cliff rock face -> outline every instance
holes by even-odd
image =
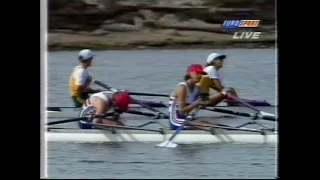
[[[163,35],[163,41],[174,44],[175,41],[185,41],[189,38],[190,42],[194,42],[198,41],[203,42],[213,40],[212,38],[231,38],[233,32],[220,28],[224,20],[239,19],[252,19],[261,20],[261,26],[255,29],[261,31],[266,35],[274,38],[275,24],[275,1],[271,0],[158,0],[140,1],[98,0],[89,0],[85,1],[77,0],[49,0],[49,12],[48,16],[49,24],[49,46],[60,42],[51,38],[53,34],[69,34],[69,38],[79,38],[83,40],[92,36],[102,36],[112,41],[115,46],[125,46],[123,40],[115,40],[119,36],[124,36],[128,37],[141,35],[156,36]],[[144,38],[130,38],[135,45],[150,45],[145,43],[156,40]]]

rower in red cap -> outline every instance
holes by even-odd
[[[105,115],[106,112],[110,113],[112,112],[116,114],[111,118],[110,117],[104,118],[99,117],[93,119],[92,123],[99,123],[109,125],[118,125],[122,126],[124,125],[119,119],[119,114],[123,113],[128,111],[130,102],[131,102],[131,98],[129,94],[126,92],[120,92],[105,91],[93,94],[86,100],[86,104],[80,114],[80,117],[83,117],[95,115],[101,116]],[[79,121],[79,125],[81,129],[92,129],[91,125],[86,123],[86,121]]]
[[[178,83],[175,89],[172,93],[170,98],[169,107],[169,118],[171,129],[175,130],[185,121],[188,116],[194,116],[200,106],[204,106],[209,104],[214,106],[226,98],[226,92],[223,91],[215,96],[211,97],[206,100],[200,99],[202,93],[199,87],[196,85],[206,73],[203,68],[200,64],[192,64],[188,69],[183,82]],[[192,120],[191,124],[196,125],[196,124],[207,125],[213,125],[210,123],[205,121],[197,120]],[[188,129],[187,125],[184,129]]]

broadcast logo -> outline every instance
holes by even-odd
[[[222,23],[222,28],[227,29],[242,29],[245,31],[240,31],[234,32],[232,39],[259,39],[261,34],[261,32],[257,32],[250,30],[253,28],[257,28],[260,24],[260,20],[225,20],[223,24]]]

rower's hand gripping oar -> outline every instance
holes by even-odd
[[[97,80],[93,80],[94,83],[111,91],[124,91],[130,94],[131,95],[149,96],[167,97],[169,97],[169,95],[162,94],[150,93],[146,93],[134,92],[123,90],[115,89]]]
[[[154,112],[157,113],[156,118],[162,118],[167,119],[169,118],[168,115],[167,115],[160,111],[145,104],[141,102],[140,101],[133,98],[132,97],[132,101],[135,103],[140,105],[141,106]],[[94,83],[113,92],[118,92],[120,91],[116,89],[109,86],[108,85],[101,82],[97,80],[94,80]]]
[[[167,140],[155,146],[158,147],[165,147],[174,148],[178,146],[177,144],[172,142],[172,141],[177,135],[184,127],[186,125],[190,122],[188,121],[191,120],[195,117],[194,116],[199,110],[201,106],[199,106],[192,114],[188,115],[184,122],[177,128],[175,132],[169,139],[170,140]]]
[[[275,115],[273,114],[262,111],[247,103],[238,98],[237,98],[229,93],[227,94],[228,96],[229,97],[249,108],[255,111],[263,117],[268,118],[268,120],[271,120],[276,121]],[[253,118],[257,118],[256,119],[260,116],[258,115]]]

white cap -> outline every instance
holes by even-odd
[[[207,64],[211,64],[213,60],[219,57],[223,58],[222,59],[226,58],[226,55],[216,53],[212,53],[207,57],[207,61],[206,59]]]
[[[84,49],[80,51],[79,54],[79,58],[83,59],[81,60],[86,60],[91,58],[95,56],[90,49]]]

